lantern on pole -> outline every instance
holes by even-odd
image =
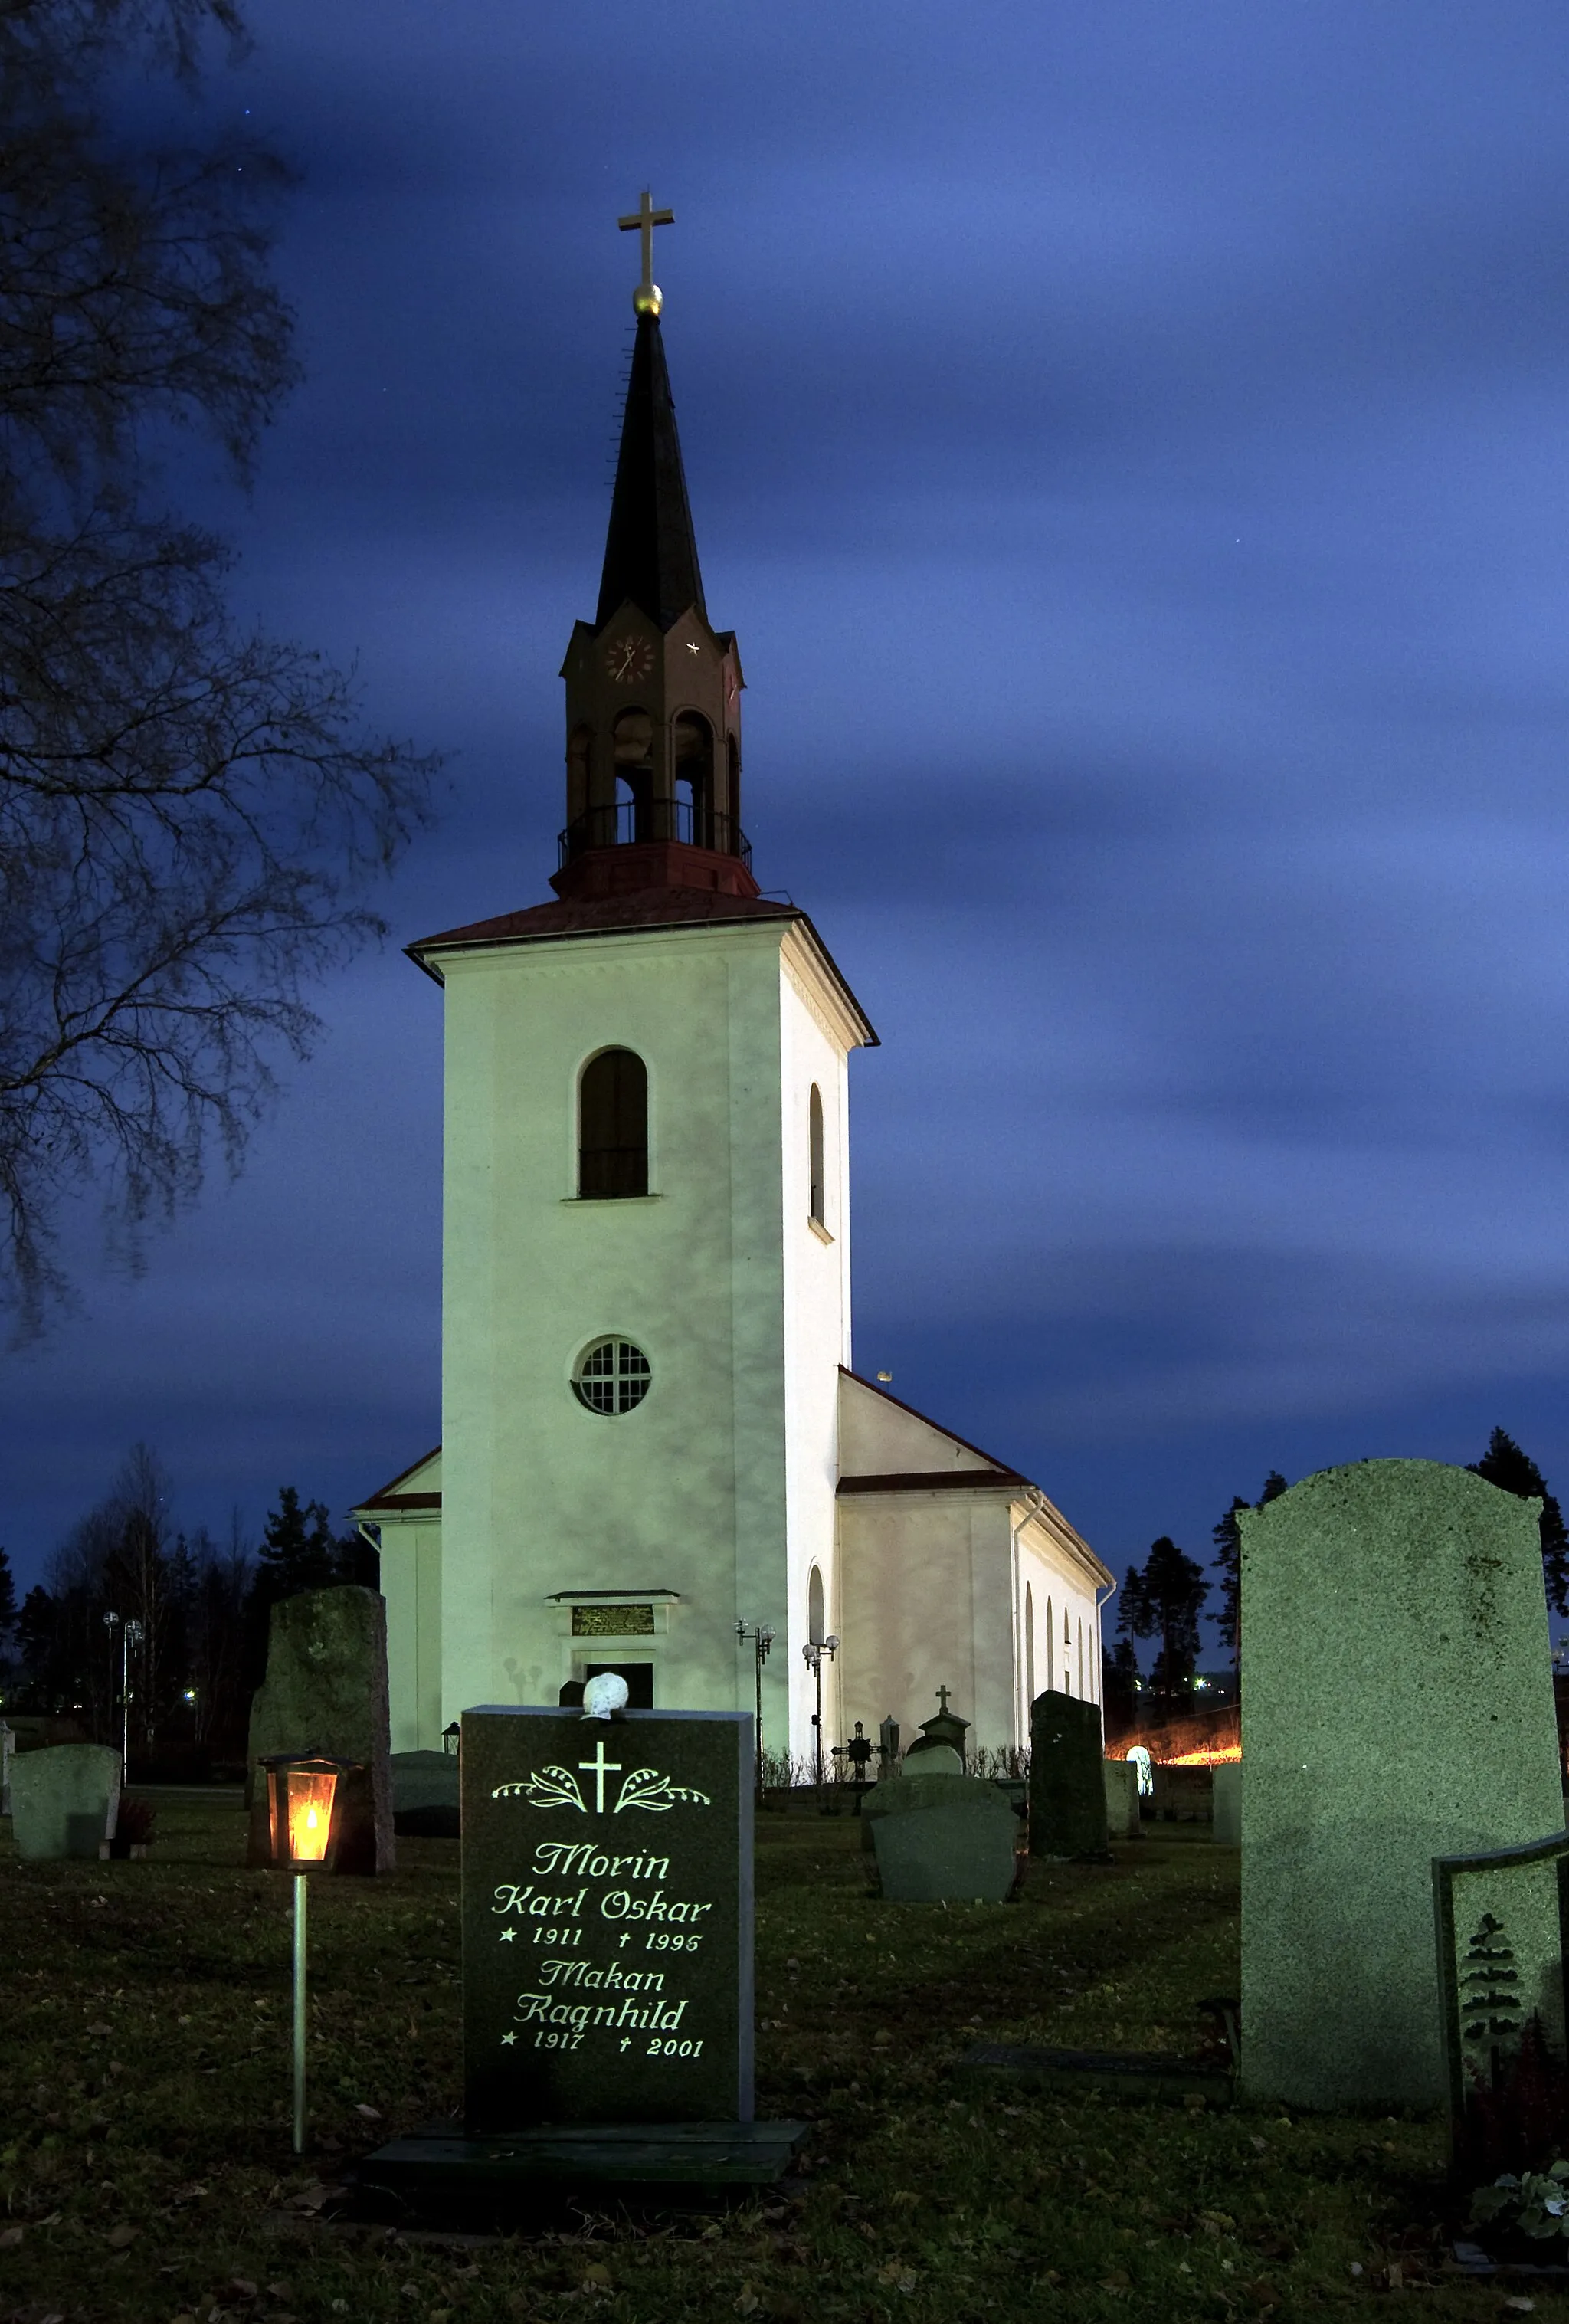
[[[294,1875],[293,1971],[293,2150],[297,2155],[304,2147],[306,2070],[308,1877],[310,1873],[330,1871],[335,1866],[338,1836],[337,1809],[341,1777],[358,1771],[355,1764],[315,1755],[273,1755],[260,1761],[266,1775],[272,1868]]]

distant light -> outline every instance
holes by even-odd
[[[192,1688],[184,1691],[183,1700],[189,1702],[194,1702],[197,1699],[197,1691]]]

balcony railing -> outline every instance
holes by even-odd
[[[559,866],[563,868],[591,850],[651,842],[676,842],[735,856],[750,871],[752,852],[749,842],[731,816],[696,806],[688,799],[640,803],[629,801],[588,808],[558,835]]]

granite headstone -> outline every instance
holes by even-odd
[[[1242,1766],[1240,1761],[1218,1763],[1213,1772],[1212,1838],[1219,1844],[1240,1848],[1241,1838],[1241,1805]]]
[[[466,2122],[470,2136],[547,2124],[668,2124],[752,2120],[752,1721],[747,1714],[629,1711],[606,1720],[557,1708],[478,1707],[461,1720]]]
[[[937,1795],[932,1804],[912,1806],[909,1801],[874,1819],[871,1827],[882,1900],[889,1902],[1001,1902],[1014,1884],[1020,1822],[1005,1796],[991,1784],[951,1775],[944,1778],[906,1777],[895,1789],[905,1794],[918,1788]]]
[[[251,1788],[247,1863],[266,1866],[271,1855],[265,1781],[256,1773],[261,1758],[276,1754],[318,1754],[350,1763],[357,1772],[342,1779],[336,1810],[338,1835],[337,1867],[340,1873],[374,1874],[392,1869],[396,1862],[391,1775],[385,1602],[377,1592],[355,1584],[300,1594],[272,1607],[265,1681],[252,1701],[247,1758]]]
[[[11,1773],[16,1737],[7,1722],[0,1720],[0,1814],[7,1815],[11,1813]]]
[[[1103,1729],[1100,1705],[1052,1690],[1037,1697],[1031,1707],[1031,1759],[1029,1779],[1029,1850],[1033,1856],[1079,1860],[1103,1860],[1107,1854],[1108,1832]]]
[[[1247,1840],[1241,1853],[1241,2086],[1251,2098],[1334,2109],[1443,2107],[1447,2095],[1432,1899],[1433,1859],[1533,1843],[1564,1827],[1537,1502],[1518,1499],[1463,1469],[1422,1461],[1377,1460],[1315,1473],[1258,1510],[1240,1510],[1242,1746],[1247,1774]]]
[[[1139,1771],[1135,1762],[1108,1759],[1102,1762],[1109,1838],[1128,1839],[1140,1836]]]
[[[13,1832],[19,1858],[33,1861],[77,1858],[97,1858],[101,1843],[114,1839],[117,1819],[121,1769],[120,1755],[108,1747],[83,1744],[52,1746],[19,1755],[14,1762],[12,1778]]]

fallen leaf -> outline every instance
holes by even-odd
[[[138,2236],[140,2230],[127,2223],[121,2222],[109,2231],[106,2240],[112,2249],[125,2250]]]
[[[25,2230],[21,2225],[0,2230],[0,2250],[14,2249],[19,2247],[23,2241]]]
[[[253,2299],[257,2296],[258,2285],[253,2281],[235,2276],[230,2279],[226,2288],[231,2292],[244,2299]]]
[[[734,2311],[743,2316],[750,2316],[757,2310],[760,2305],[758,2296],[746,2285],[734,2301]]]
[[[293,2287],[285,2282],[276,2282],[264,2286],[268,2295],[285,2304],[291,2301],[294,2295]]]
[[[585,2285],[604,2288],[609,2287],[613,2280],[610,2269],[600,2262],[589,2264],[585,2270],[583,2280]]]
[[[355,2105],[355,2111],[366,2120],[378,2121],[382,2118],[380,2110],[366,2103],[362,2102]]]
[[[1507,2298],[1503,2303],[1505,2309],[1518,2312],[1533,2312],[1536,2304],[1533,2299],[1518,2295]]]
[[[1256,2151],[1261,2153],[1268,2151],[1268,2142],[1260,2136],[1253,2135],[1251,2139],[1251,2144]]]

